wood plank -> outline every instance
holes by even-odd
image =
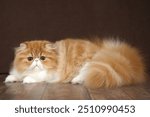
[[[140,85],[142,86],[140,87],[145,88],[143,89],[150,93],[150,79],[146,79],[148,80],[144,83]]]
[[[52,99],[54,100],[59,99],[63,100],[68,99],[66,100],[81,99],[79,100],[88,99],[86,100],[91,99],[97,100],[100,99],[106,99],[110,100],[110,99],[114,100],[123,99],[150,99],[150,80],[149,80],[145,83],[137,85],[128,86],[124,86],[124,87],[108,89],[104,88],[96,89],[97,90],[88,89],[81,85],[63,84],[52,84],[41,82],[43,83],[28,84],[24,84],[20,82],[14,83],[3,83],[4,79],[5,81],[6,74],[0,74],[0,99],[24,99]]]
[[[3,93],[7,90],[7,87],[6,87],[4,82],[5,78],[7,75],[5,74],[0,74],[0,96],[4,94]]]
[[[40,100],[45,90],[47,84],[43,82],[39,83],[27,84],[22,84],[24,85],[24,89],[26,93],[25,94],[23,98],[21,99],[34,100]]]
[[[98,89],[94,90],[96,89],[91,90],[93,89],[89,89],[90,95],[93,100],[123,100],[132,99],[120,88],[114,88],[110,89],[106,88],[102,88]]]
[[[7,90],[7,88],[3,82],[0,82],[0,96],[4,94],[3,93]]]
[[[46,99],[57,100],[85,100],[83,99],[87,100],[91,99],[88,92],[86,88],[81,85],[64,84],[63,84],[48,84],[43,96],[42,99]]]
[[[2,94],[1,92],[0,99],[18,99],[18,97],[22,96],[20,95],[24,93],[22,90],[22,89],[19,84],[20,83],[8,83],[6,84],[2,83],[4,84],[0,86],[5,86],[5,92],[4,90]]]
[[[42,83],[30,84],[23,84],[22,82],[10,83],[6,83],[6,84],[2,82],[4,81],[6,76],[8,75],[4,74],[1,74],[0,77],[0,99],[21,99],[19,100],[23,99],[21,100],[27,99],[25,100],[34,99],[41,99],[41,97],[46,87],[46,83]]]
[[[137,85],[133,86],[123,87],[122,90],[127,93],[128,96],[135,100],[149,100],[150,98],[150,87],[149,85],[146,89],[144,85]]]
[[[0,98],[1,99],[7,100],[9,99],[13,100],[13,99],[17,100],[18,99],[22,100],[27,99],[25,100],[30,99],[40,99],[44,91],[45,87],[46,86],[42,83],[32,84],[23,84],[19,82],[15,83],[7,83],[5,84],[5,88],[3,88],[3,91],[1,89],[2,94],[1,92]],[[3,87],[4,87],[4,86],[0,85]]]
[[[4,82],[5,78],[6,78],[7,74],[0,74],[0,83]]]

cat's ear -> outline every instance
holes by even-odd
[[[15,48],[15,53],[18,53],[26,49],[27,45],[25,43],[21,43],[19,47]]]
[[[57,45],[54,43],[47,43],[46,45],[46,49],[51,50],[56,50],[57,49]]]

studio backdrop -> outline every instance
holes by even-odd
[[[14,50],[13,48],[17,46],[22,42],[26,40],[39,39],[46,39],[52,41],[54,41],[69,37],[75,38],[84,37],[92,37],[96,36],[103,37],[113,37],[118,38],[118,37],[122,40],[124,40],[137,47],[142,51],[147,63],[147,66],[150,66],[150,56],[149,52],[150,48],[150,13],[149,0],[0,0],[0,73],[8,73],[10,65],[13,59],[14,55]]]

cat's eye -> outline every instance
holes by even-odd
[[[44,61],[46,58],[45,56],[42,56],[41,55],[40,60]]]
[[[33,59],[33,57],[27,57],[28,61],[32,61]]]

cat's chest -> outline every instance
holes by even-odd
[[[33,71],[28,73],[27,75],[34,78],[41,79],[48,77],[47,76],[47,71],[45,70],[40,70],[42,71],[39,70],[37,71]]]

